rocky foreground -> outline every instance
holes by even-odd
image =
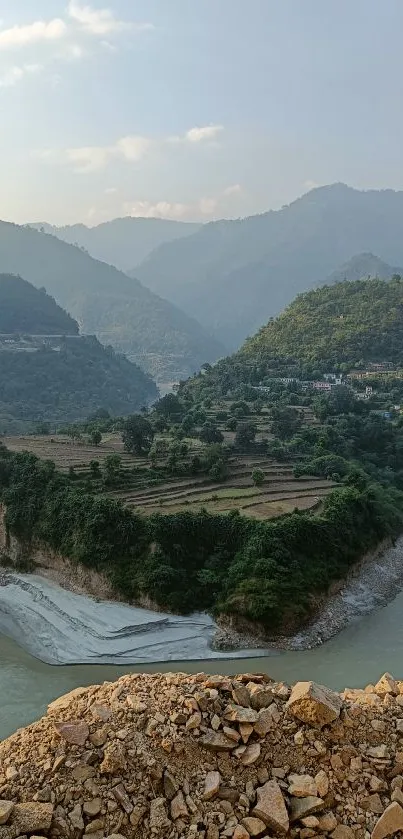
[[[349,839],[379,839],[396,834],[403,837],[403,683],[385,674],[376,685],[339,694],[310,682],[300,682],[291,688],[264,675],[248,674],[235,677],[175,674],[155,675],[131,675],[121,678],[118,682],[77,690],[51,704],[46,717],[0,744],[0,839],[32,836],[68,839],[136,839],[152,837],[156,839],[248,839],[252,837],[277,837]]]

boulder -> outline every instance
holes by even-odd
[[[211,730],[206,733],[201,739],[201,744],[207,749],[211,751],[232,751],[236,746],[236,742],[228,738],[222,733]]]
[[[0,825],[6,824],[9,819],[14,808],[14,804],[12,801],[4,800],[0,800]]]
[[[315,796],[308,796],[304,798],[290,798],[290,822],[292,823],[317,812],[325,808],[325,804],[322,799]]]
[[[294,687],[286,706],[290,713],[303,722],[315,727],[321,728],[335,720],[339,717],[342,706],[342,701],[339,695],[333,691],[323,686],[317,684],[311,681],[305,682],[298,682]]]
[[[71,745],[83,746],[88,738],[89,734],[89,729],[87,724],[83,721],[68,721],[66,722],[55,722],[54,725],[56,732]]]
[[[207,801],[212,799],[218,794],[221,781],[221,777],[219,771],[211,771],[207,773],[205,780],[205,784],[203,796],[203,800]]]
[[[260,819],[255,817],[245,817],[241,823],[243,827],[247,832],[245,835],[248,837],[257,837],[261,836],[266,830],[266,826],[264,822]]]
[[[238,705],[234,704],[230,704],[225,710],[224,715],[225,720],[232,722],[243,723],[255,723],[258,718],[258,713],[250,707],[245,707]]]
[[[399,688],[397,683],[389,673],[385,673],[379,680],[375,686],[374,690],[376,694],[383,696],[390,694],[396,696],[399,694]]]
[[[15,804],[9,822],[14,831],[17,831],[16,835],[31,834],[36,832],[47,831],[50,829],[54,807],[53,804],[48,803],[30,802]]]
[[[371,839],[385,839],[386,836],[392,835],[399,831],[403,831],[403,808],[396,802],[392,802],[385,810],[378,820],[371,835]]]
[[[251,814],[261,820],[275,832],[282,834],[287,834],[289,827],[289,819],[283,795],[280,787],[276,781],[271,780],[257,789],[257,802]]]
[[[308,796],[317,796],[317,785],[313,777],[309,775],[302,775],[292,774],[288,777],[289,787],[288,791],[290,795],[299,798],[304,798]]]

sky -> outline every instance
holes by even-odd
[[[0,218],[14,222],[45,221],[58,225],[79,222],[91,225],[122,215],[162,217],[187,221],[244,216],[280,207],[315,186],[340,181],[360,189],[385,188],[403,189],[403,67],[401,44],[403,25],[403,0],[131,0],[0,0]]]

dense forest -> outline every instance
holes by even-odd
[[[256,335],[247,340],[239,352],[221,361],[211,368],[207,365],[202,373],[182,386],[183,390],[194,394],[199,393],[199,397],[229,392],[241,384],[260,385],[271,377],[286,376],[313,379],[327,372],[339,371],[345,373],[354,368],[363,369],[370,363],[388,362],[394,365],[403,365],[403,280],[397,274],[391,281],[377,279],[341,282],[302,294],[278,317],[269,321]]]
[[[403,219],[403,193],[390,190],[357,191],[340,183],[314,189],[282,209],[238,220],[222,220],[205,225],[198,231],[178,241],[160,245],[137,269],[136,275],[142,283],[194,316],[233,351],[271,317],[277,315],[298,294],[320,285],[342,265],[342,279],[357,279],[355,266],[351,265],[352,273],[346,274],[346,263],[355,255],[371,252],[394,266],[403,266],[403,246],[401,234]],[[368,275],[368,260],[364,261],[362,277]]]
[[[0,334],[9,334],[13,333],[43,335],[75,335],[79,332],[77,322],[60,307],[55,302],[43,289],[37,289],[22,278],[11,275],[0,274]]]
[[[38,288],[43,288],[78,321],[82,332],[96,335],[103,344],[109,344],[136,362],[154,377],[164,381],[172,381],[191,375],[206,361],[213,361],[223,354],[222,344],[207,333],[196,320],[146,288],[137,280],[129,277],[106,263],[95,260],[85,252],[56,238],[31,228],[0,222],[0,272],[20,275]]]
[[[103,347],[95,337],[79,337],[77,323],[42,290],[37,289],[19,277],[0,275],[0,332],[10,336],[0,339],[0,431],[28,428],[40,420],[65,422],[81,419],[101,407],[117,414],[129,414],[156,398],[157,389],[153,381],[138,367],[109,348]]]

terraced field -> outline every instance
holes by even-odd
[[[52,438],[39,436],[13,437],[4,438],[5,445],[13,451],[29,450],[40,458],[53,460],[61,471],[68,471],[72,466],[78,477],[86,477],[89,473],[89,465],[92,460],[98,460],[101,465],[108,455],[119,454],[122,459],[122,481],[116,489],[109,490],[108,494],[121,500],[129,507],[149,515],[155,512],[172,513],[182,510],[196,511],[202,509],[212,512],[228,512],[238,508],[243,514],[262,519],[275,517],[294,510],[316,508],[334,484],[330,481],[312,477],[294,478],[292,465],[276,462],[268,458],[252,456],[234,456],[229,462],[229,476],[225,481],[215,482],[205,476],[193,476],[159,481],[148,474],[150,467],[148,459],[135,457],[125,453],[119,435],[108,435],[98,448],[81,441],[72,442],[69,438],[60,435]],[[261,469],[266,477],[261,487],[254,487],[250,474],[256,468]]]

